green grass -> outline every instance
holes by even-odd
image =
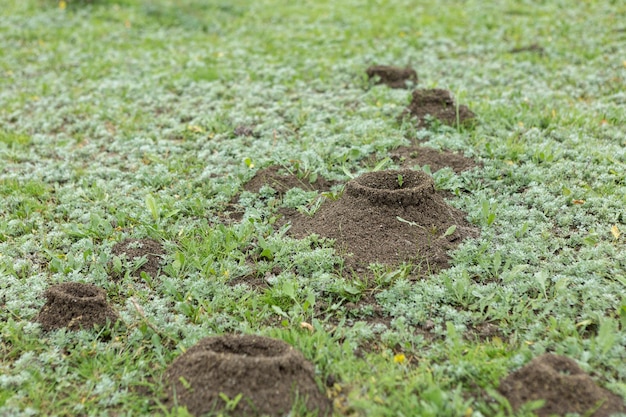
[[[509,416],[508,405],[495,392],[499,379],[546,350],[571,356],[602,385],[626,399],[626,138],[622,129],[626,119],[626,7],[619,1],[402,1],[219,1],[181,0],[68,1],[64,10],[53,0],[4,0],[0,32],[0,415],[153,415],[165,412],[137,390],[144,385],[162,391],[162,372],[173,359],[203,336],[233,332],[264,334],[288,341],[314,363],[321,382],[332,374],[336,415]],[[458,175],[446,169],[434,174],[436,186],[456,195],[449,203],[468,212],[468,219],[481,228],[481,237],[466,241],[453,254],[452,268],[415,282],[406,279],[411,264],[395,271],[376,268],[375,277],[340,278],[341,259],[330,242],[311,237],[297,242],[272,227],[281,204],[312,213],[317,195],[291,190],[282,202],[270,189],[240,195],[246,210],[241,224],[225,224],[218,215],[258,168],[277,163],[308,179],[312,174],[343,181],[363,171],[363,160],[407,143],[406,136],[424,138],[429,146],[460,151],[482,162],[485,167]],[[456,129],[442,126],[419,132],[395,119],[410,99],[409,92],[369,86],[363,75],[368,65],[386,63],[415,66],[423,88],[447,88],[479,115],[477,127]],[[44,332],[32,321],[45,301],[40,296],[49,284],[70,281],[88,282],[105,287],[124,323],[97,332]],[[109,279],[112,245],[128,237],[161,239],[169,254],[162,277],[144,286],[128,278],[117,284]],[[388,328],[353,316],[344,306],[372,293],[392,320]],[[253,273],[262,279],[276,268],[281,271],[268,289],[255,291],[228,281]],[[486,322],[500,327],[501,335],[478,340],[469,331]],[[259,138],[233,135],[238,125],[254,125]],[[332,323],[314,318],[315,307],[323,306],[337,320]],[[535,43],[544,48],[544,53],[509,51]],[[429,337],[414,330],[427,323],[433,328]],[[313,334],[299,326],[303,320],[314,325]],[[254,250],[256,262],[246,261]]]

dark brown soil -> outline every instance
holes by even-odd
[[[65,327],[70,330],[89,329],[96,325],[102,326],[106,325],[107,321],[114,322],[118,319],[118,315],[113,308],[108,305],[105,290],[92,284],[76,283],[64,283],[50,286],[43,295],[47,300],[36,318],[36,322],[40,322],[44,331],[50,331]]]
[[[237,136],[251,137],[256,135],[254,131],[254,126],[246,125],[238,125],[234,130],[234,134]]]
[[[476,325],[472,325],[464,335],[467,340],[472,341],[481,341],[483,342],[492,340],[496,337],[500,339],[506,339],[502,331],[496,324],[486,322]]]
[[[230,414],[234,416],[255,416],[259,415],[282,416],[288,413],[293,406],[296,396],[303,400],[309,410],[319,410],[319,416],[329,415],[331,408],[330,400],[319,390],[314,378],[314,367],[301,354],[288,344],[282,341],[265,337],[250,335],[228,335],[226,336],[205,338],[174,361],[166,370],[165,379],[168,386],[168,396],[164,403],[170,407],[176,404],[184,405],[194,415],[198,416],[225,408],[225,402],[220,396],[221,392],[231,400],[242,394],[241,398]]]
[[[391,326],[392,317],[386,314],[383,309],[374,297],[374,293],[370,295],[367,295],[356,302],[347,302],[342,307],[343,311],[345,311],[347,319],[346,325],[351,326],[356,321],[364,321],[371,325],[378,324],[383,324],[389,329]],[[339,320],[335,322],[331,318],[329,321],[334,324],[338,324]]]
[[[314,181],[310,181],[311,178],[308,175],[301,178],[297,174],[287,172],[283,167],[277,165],[273,165],[258,171],[251,180],[246,183],[243,188],[247,192],[258,193],[261,188],[266,185],[272,187],[278,194],[280,198],[288,191],[293,188],[299,188],[308,191],[329,191],[335,182],[327,180],[321,177],[317,177]],[[238,205],[239,197],[237,193],[228,204],[226,210],[221,217],[226,221],[240,221],[244,215],[243,208]]]
[[[541,46],[535,43],[529,45],[520,47],[514,48],[509,51],[510,53],[514,53],[531,52],[536,53],[542,55],[545,53],[545,49]]]
[[[574,360],[565,357],[552,354],[546,354],[534,359],[524,367],[511,374],[501,381],[499,392],[508,399],[512,407],[516,410],[529,401],[545,400],[543,407],[534,411],[539,417],[546,417],[554,415],[562,416],[568,413],[575,413],[597,417],[606,417],[618,413],[626,413],[626,407],[623,400],[618,396],[596,385],[590,376],[581,370]],[[592,414],[586,414],[592,410],[597,410]]]
[[[407,82],[411,82],[413,85],[417,85],[418,81],[418,77],[416,71],[412,68],[408,67],[404,68],[384,65],[370,66],[366,71],[369,79],[373,79],[376,84],[384,84],[392,88],[408,88]]]
[[[475,115],[466,105],[458,105],[458,116],[457,113],[457,106],[451,94],[448,90],[440,89],[418,89],[413,91],[412,96],[412,100],[401,116],[401,118],[409,116],[417,120],[417,126],[422,128],[426,123],[426,116],[430,116],[437,119],[442,123],[452,126],[457,126],[457,120],[460,125],[470,124],[475,120]]]
[[[150,239],[126,239],[126,240],[116,243],[111,250],[112,254],[120,257],[124,257],[131,262],[138,258],[146,257],[147,261],[133,273],[133,276],[140,277],[142,271],[154,278],[158,277],[161,267],[162,257],[166,254],[160,242]]]
[[[404,168],[412,168],[418,165],[421,167],[428,165],[433,173],[445,167],[450,167],[454,172],[459,173],[463,171],[471,169],[480,165],[473,160],[460,154],[444,150],[440,151],[432,148],[421,146],[417,144],[410,146],[406,146],[400,147],[391,152],[390,156],[393,160]]]
[[[464,238],[477,236],[479,231],[465,220],[466,214],[448,205],[434,188],[432,178],[422,171],[404,170],[390,170],[365,174],[348,182],[341,198],[335,201],[326,200],[313,217],[295,213],[285,217],[284,222],[292,221],[288,234],[300,238],[314,233],[327,238],[335,239],[339,253],[346,252],[346,267],[361,273],[371,262],[395,266],[403,262],[410,262],[421,266],[419,276],[448,267],[448,251],[457,246]],[[444,234],[452,225],[457,227],[448,237]]]
[[[228,283],[229,286],[235,286],[241,284],[247,285],[250,289],[256,290],[263,291],[269,287],[269,284],[267,278],[269,277],[262,277],[255,273],[250,274],[232,279]]]
[[[293,188],[300,188],[306,191],[328,191],[335,183],[328,181],[321,177],[317,177],[312,183],[309,177],[300,178],[295,174],[287,172],[281,173],[282,166],[274,165],[258,171],[252,179],[244,185],[244,190],[254,193],[258,193],[263,186],[267,185],[273,188],[281,195]]]
[[[239,194],[238,194],[232,198],[231,201],[226,204],[226,206],[222,212],[217,215],[226,223],[230,224],[241,221],[245,213],[242,207],[238,203],[239,198]]]

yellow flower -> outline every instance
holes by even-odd
[[[394,363],[402,364],[403,363],[406,361],[406,356],[403,354],[402,353],[394,355],[393,359]]]
[[[66,9],[67,4],[66,1],[62,0],[60,0],[59,3],[59,8],[62,10]]]

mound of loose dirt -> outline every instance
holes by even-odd
[[[413,85],[417,85],[418,81],[418,77],[416,71],[412,68],[408,67],[404,68],[384,65],[370,66],[366,71],[369,79],[374,80],[376,84],[384,84],[392,88],[407,88],[407,82],[411,81]]]
[[[251,180],[244,185],[243,190],[254,193],[258,193],[261,188],[266,185],[272,187],[281,197],[288,191],[293,188],[299,188],[308,191],[328,191],[336,183],[317,176],[313,182],[310,176],[300,177],[293,173],[286,172],[282,172],[282,167],[277,165],[273,165],[258,171]],[[225,220],[236,221],[240,221],[244,214],[241,207],[237,204],[239,199],[239,195],[235,195],[231,200],[228,205],[227,209],[223,216]]]
[[[450,167],[454,172],[458,173],[479,166],[475,161],[460,154],[444,150],[440,151],[432,148],[416,145],[400,147],[391,152],[390,156],[393,160],[404,168],[412,168],[416,165],[423,166],[428,165],[433,173],[445,167]]]
[[[545,400],[545,404],[540,409],[533,411],[540,417],[546,417],[554,415],[562,416],[568,413],[575,413],[597,417],[606,417],[619,413],[626,413],[626,406],[621,398],[607,390],[597,386],[590,376],[580,369],[576,362],[569,358],[552,354],[546,354],[534,359],[525,366],[511,374],[501,381],[499,392],[508,399],[512,407],[516,410],[529,401]],[[586,414],[594,410],[593,414]]]
[[[332,407],[327,397],[319,389],[314,379],[314,368],[301,354],[288,344],[282,341],[265,337],[249,335],[229,335],[225,336],[205,338],[188,350],[171,364],[166,371],[165,376],[168,387],[168,397],[165,402],[169,406],[176,404],[184,405],[194,415],[199,416],[210,412],[224,409],[226,404],[219,394],[225,394],[231,400],[243,394],[229,415],[238,416],[254,416],[259,415],[282,416],[289,412],[294,404],[295,398],[305,399],[304,403],[309,410],[319,410],[319,416],[329,415]]]
[[[288,233],[297,238],[315,234],[336,240],[336,247],[349,255],[346,259],[346,266],[359,272],[373,262],[394,266],[406,261],[422,266],[420,276],[448,267],[447,251],[455,247],[465,238],[477,236],[478,230],[465,220],[465,213],[448,205],[434,188],[432,178],[422,171],[404,170],[390,170],[364,174],[348,182],[342,196],[337,200],[324,202],[313,217],[294,213],[283,220],[292,222]]]
[[[47,300],[35,320],[40,322],[44,331],[49,331],[65,327],[71,330],[89,329],[96,325],[104,326],[109,321],[114,322],[118,319],[118,315],[113,308],[108,305],[106,298],[106,292],[101,288],[91,284],[77,283],[64,283],[51,286],[45,291],[44,296]]]
[[[150,239],[126,239],[126,240],[116,243],[111,250],[112,254],[121,257],[125,256],[127,260],[132,261],[141,257],[145,257],[147,261],[132,274],[137,277],[143,272],[156,279],[161,268],[162,257],[166,254],[160,242]]]
[[[281,173],[281,166],[274,165],[258,171],[252,179],[244,185],[244,190],[249,192],[256,193],[265,185],[269,186],[276,190],[281,195],[293,188],[300,188],[306,191],[328,191],[335,183],[318,176],[314,181],[310,181],[310,177],[301,178],[292,173]]]
[[[401,119],[408,116],[417,119],[417,127],[425,126],[426,120],[426,116],[430,116],[447,125],[456,126],[457,122],[462,125],[471,123],[476,115],[465,105],[457,105],[449,91],[442,89],[419,89],[412,92],[412,100],[401,116]]]

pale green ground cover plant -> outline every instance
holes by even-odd
[[[571,356],[603,386],[626,398],[626,115],[626,7],[619,1],[401,1],[276,1],[127,0],[59,3],[51,0],[4,0],[0,30],[0,415],[186,415],[184,410],[163,410],[138,388],[163,391],[162,372],[182,351],[205,336],[234,332],[270,335],[291,343],[313,362],[321,381],[332,375],[337,384],[330,388],[338,415],[504,416],[514,414],[496,391],[500,378],[547,350]],[[277,163],[311,183],[318,176],[344,181],[362,172],[394,167],[386,153],[411,138],[424,139],[427,146],[459,151],[480,161],[484,167],[458,174],[447,168],[433,174],[437,188],[451,192],[449,203],[465,211],[482,233],[454,250],[450,269],[417,281],[410,279],[411,264],[392,269],[373,265],[374,278],[339,276],[343,263],[330,242],[313,235],[299,242],[274,227],[281,205],[313,215],[320,201],[318,194],[293,189],[281,200],[272,189],[241,194],[242,222],[227,223],[219,214],[259,168]],[[421,131],[396,119],[408,101],[409,92],[369,85],[363,73],[370,64],[414,65],[424,88],[447,88],[479,115],[474,128],[448,127],[436,123]],[[104,287],[123,322],[97,331],[43,333],[33,320],[44,301],[40,296],[49,284],[69,281],[86,282]],[[110,263],[113,244],[128,237],[162,240],[168,254],[161,276],[136,282],[129,276],[139,264]],[[353,317],[343,306],[372,293],[390,319],[389,327]],[[247,285],[229,285],[231,280],[254,273],[261,279],[277,267],[267,289],[254,291]],[[499,328],[497,336],[476,339],[472,330],[488,322]],[[253,125],[257,136],[236,136],[235,127]],[[509,51],[534,43],[543,46],[543,53]],[[323,306],[333,320],[317,319],[315,307]],[[124,273],[120,282],[110,280],[111,267]],[[385,163],[368,165],[363,162],[373,154]],[[300,322],[310,322],[314,332],[301,328]],[[339,198],[340,186],[326,195]],[[429,325],[429,336],[415,330]],[[257,262],[247,261],[256,250]]]

